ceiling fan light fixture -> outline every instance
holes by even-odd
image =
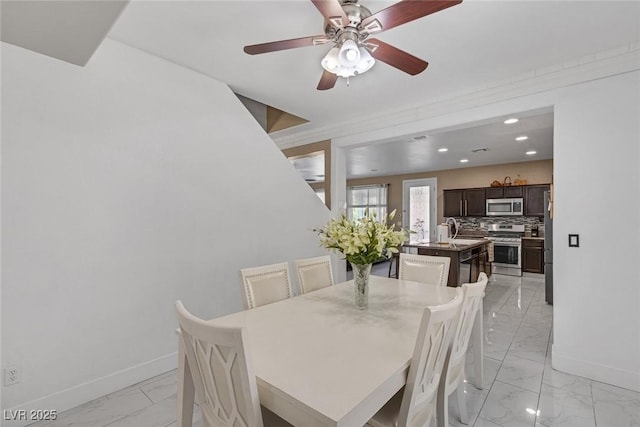
[[[437,0],[406,2],[401,0],[375,13],[371,13],[369,9],[359,4],[357,0],[311,0],[323,17],[324,35],[309,36],[244,46],[244,52],[253,55],[317,45],[327,43],[334,43],[338,51],[337,62],[333,51],[322,59],[321,64],[324,70],[316,89],[323,91],[334,87],[338,77],[350,77],[368,71],[375,63],[373,57],[407,74],[414,76],[424,71],[429,66],[427,62],[378,39],[368,39],[370,35],[391,29],[459,4],[464,0]],[[367,44],[363,50],[363,43]]]
[[[346,78],[356,76],[354,75],[359,74],[356,68],[357,67],[339,67],[336,73],[339,77],[341,77]]]
[[[333,47],[326,55],[321,62],[322,67],[327,71],[332,73],[337,74],[339,63],[338,57],[339,55],[339,50],[337,47]]]
[[[338,76],[345,78],[352,77],[365,72],[372,68],[375,63],[375,59],[371,55],[365,47],[359,46],[352,40],[346,40],[341,46],[332,48],[322,60],[321,65],[325,70]],[[355,61],[350,61],[354,56],[358,59]]]
[[[341,45],[338,57],[339,64],[343,67],[353,67],[357,66],[360,60],[361,54],[357,44],[351,39],[347,39]]]
[[[368,50],[364,47],[359,47],[360,56],[360,60],[356,67],[358,73],[361,74],[367,71],[372,68],[375,63],[375,59],[371,55]]]

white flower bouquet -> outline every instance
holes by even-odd
[[[409,238],[404,230],[395,231],[395,224],[388,225],[376,219],[375,212],[371,214],[367,211],[362,219],[354,220],[348,220],[344,214],[341,218],[334,218],[330,220],[326,227],[313,229],[318,233],[322,247],[339,252],[345,255],[346,260],[353,264],[360,265],[371,264],[383,257],[389,258],[392,253],[398,252],[398,247]],[[395,215],[395,209],[388,217],[388,221],[392,221]]]

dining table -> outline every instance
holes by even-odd
[[[425,307],[444,304],[455,298],[456,288],[371,275],[369,285],[369,303],[366,309],[356,308],[353,280],[341,283],[274,303],[209,320],[210,325],[246,328],[249,354],[256,378],[260,404],[295,426],[362,426],[397,392],[404,386],[416,341],[420,321]],[[179,340],[178,393],[178,427],[191,427],[195,393],[190,371],[181,340]],[[473,336],[475,374],[472,382],[478,387],[482,386],[482,324],[475,326]],[[482,322],[482,308],[479,317]]]

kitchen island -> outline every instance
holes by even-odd
[[[411,242],[403,244],[403,248],[416,248],[418,255],[441,256],[451,257],[451,261],[447,285],[451,287],[456,287],[462,284],[477,281],[479,273],[484,271],[488,275],[490,275],[491,269],[488,259],[488,246],[491,242],[486,239],[454,239],[449,243],[427,242]],[[396,277],[398,277],[399,263],[396,266]]]

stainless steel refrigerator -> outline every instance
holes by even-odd
[[[549,205],[549,200],[550,194],[547,190],[544,194],[545,207],[544,210],[544,261],[545,283],[545,301],[553,306],[553,222],[550,216]]]

